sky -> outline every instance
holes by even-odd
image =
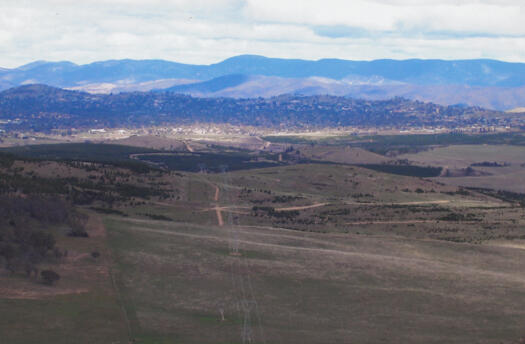
[[[456,59],[487,58],[525,63],[525,0],[519,0],[279,0],[25,0],[0,0],[0,67],[13,68],[37,60],[60,61],[66,60],[81,64],[110,59],[159,59],[196,64],[211,64],[240,54],[254,54],[272,57],[309,59],[334,58],[356,60],[368,60],[384,58],[402,59],[417,58]]]

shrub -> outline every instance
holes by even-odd
[[[52,270],[43,270],[45,271],[41,271],[41,276],[44,284],[48,285],[52,285],[60,279],[60,275],[54,271]]]
[[[77,228],[79,227],[71,229],[68,233],[68,236],[73,237],[81,237],[85,238],[89,237],[88,233],[82,228]]]

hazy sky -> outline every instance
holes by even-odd
[[[78,63],[86,63],[98,60],[130,58],[137,59],[163,59],[188,63],[209,64],[238,54],[256,54],[274,57],[313,59],[332,58],[367,60],[381,58],[436,58],[447,59],[488,58],[525,62],[525,0],[324,0],[48,0],[0,0],[0,67],[14,67],[36,60],[68,60]]]

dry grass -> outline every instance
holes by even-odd
[[[388,161],[389,159],[383,156],[358,148],[354,148],[346,146],[329,146],[315,145],[317,146],[299,145],[301,146],[293,146],[300,151],[302,156],[309,159],[315,160],[349,164],[377,164]]]
[[[187,212],[165,205],[151,210],[171,215],[175,222],[116,217],[105,217],[120,274],[119,280],[132,324],[133,337],[140,342],[227,343],[241,342],[240,333],[245,316],[239,306],[243,299],[256,300],[258,313],[250,307],[250,325],[254,342],[283,343],[422,343],[513,343],[524,334],[525,312],[521,301],[525,295],[524,280],[520,273],[525,266],[525,251],[502,238],[489,240],[490,236],[518,234],[523,222],[523,210],[479,194],[454,194],[455,188],[416,178],[392,176],[352,167],[310,165],[235,172],[226,177],[219,175],[196,175],[187,204],[209,211],[218,203],[222,208],[225,225],[219,227],[212,211]],[[314,225],[278,223],[270,218],[227,212],[230,207],[250,207],[250,200],[265,201],[268,206],[299,209],[299,218],[315,217],[327,211],[335,211],[334,221]],[[475,213],[476,221],[441,221],[436,219],[451,212],[462,214]],[[347,192],[356,180],[355,192],[371,192],[371,199],[367,203],[357,202]],[[275,195],[290,196],[301,194],[302,199],[276,204],[270,201]],[[329,204],[318,208],[307,208],[293,205],[300,202],[308,204],[329,199]],[[460,238],[479,238],[484,244],[460,244],[448,241]],[[242,255],[231,255],[231,248],[238,245]],[[217,202],[214,184],[219,186],[220,192]],[[254,190],[246,197],[246,187]],[[271,190],[271,195],[256,190]],[[226,320],[221,320],[222,309]]]
[[[243,292],[231,281],[241,275],[246,280],[249,276],[259,308],[262,328],[266,342],[306,343],[339,343],[344,342],[377,343],[387,339],[392,343],[458,343],[471,342],[490,343],[517,340],[522,334],[525,311],[520,301],[525,295],[524,280],[520,273],[524,267],[525,251],[507,247],[485,246],[374,236],[303,233],[267,228],[242,227],[191,226],[154,222],[137,227],[128,225],[125,219],[117,221],[107,219],[108,224],[122,273],[123,288],[137,319],[134,336],[139,339],[178,340],[185,343],[216,343],[239,342],[240,317],[236,310],[236,301]],[[228,256],[228,248],[233,232],[238,236],[242,257]],[[258,331],[259,323],[254,312],[251,323],[256,341],[263,341]],[[225,309],[226,322],[220,322],[220,308]]]
[[[501,164],[508,162],[509,166],[503,167],[474,167],[475,170],[481,171],[489,175],[466,177],[440,178],[436,179],[446,184],[499,189],[517,192],[525,192],[525,147],[521,146],[495,145],[462,145],[437,148],[415,154],[410,154],[399,156],[399,158],[405,158],[419,163],[437,166],[441,166],[452,169],[460,169],[465,168],[474,163],[485,162],[497,162]]]

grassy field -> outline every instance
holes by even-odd
[[[240,343],[246,311],[241,305],[243,300],[256,301],[248,312],[250,334],[253,342],[282,343],[338,343],[345,342],[368,343],[471,343],[513,343],[524,334],[525,310],[521,302],[525,295],[521,273],[524,267],[525,251],[518,247],[506,247],[495,245],[473,245],[387,236],[325,233],[306,233],[274,227],[233,225],[177,223],[109,217],[105,219],[119,272],[118,276],[132,326],[132,337],[142,343]],[[229,247],[237,242],[242,256],[231,256]]]
[[[373,135],[367,136],[346,135],[321,137],[283,136],[268,136],[262,138],[270,142],[285,144],[296,144],[330,146],[334,147],[341,146],[347,146],[358,147],[374,153],[386,156],[396,156],[402,154],[416,153],[434,147],[456,145],[504,145],[525,146],[525,136],[523,132],[512,132],[510,133],[474,134],[454,133],[428,134]]]
[[[433,179],[395,175],[356,166],[321,163],[289,165],[224,173],[206,173],[155,171],[145,174],[122,169],[108,171],[107,166],[72,166],[59,162],[15,162],[12,167],[28,178],[76,178],[75,189],[122,193],[113,185],[147,186],[160,192],[116,199],[108,204],[98,197],[94,203],[78,206],[91,215],[88,227],[89,238],[73,238],[58,234],[58,246],[70,249],[68,257],[52,266],[63,278],[52,288],[20,276],[0,275],[0,305],[6,314],[0,317],[0,332],[7,343],[70,343],[72,338],[79,343],[297,343],[471,343],[516,344],[525,334],[525,233],[525,209],[512,199],[444,184]],[[506,151],[511,167],[519,160],[519,152]],[[102,253],[98,259],[91,256],[93,250]],[[472,162],[480,162],[472,151]]]
[[[336,167],[328,165],[303,165],[248,171],[239,171],[226,175],[194,175],[194,196],[190,196],[185,206],[158,205],[133,210],[139,213],[146,211],[170,216],[174,221],[157,221],[132,215],[127,217],[109,215],[105,220],[119,273],[118,279],[131,323],[132,337],[141,343],[242,343],[242,334],[248,334],[253,342],[280,343],[422,343],[515,343],[524,333],[525,312],[520,302],[525,293],[520,273],[525,266],[523,243],[520,238],[504,239],[513,231],[518,236],[523,225],[523,211],[482,195],[454,193],[450,187],[415,178],[394,176],[353,167]],[[266,216],[256,215],[248,210],[254,200],[262,206],[287,207],[295,205],[299,208],[320,202],[325,205],[299,211],[299,218],[315,216],[332,211],[336,222],[296,225]],[[451,213],[475,213],[479,221],[429,221],[429,215],[445,217]],[[357,202],[348,192],[355,183],[355,193],[367,190],[373,195],[367,202]],[[219,226],[212,208],[217,203],[223,207],[224,226]],[[459,237],[477,237],[481,240],[475,244],[452,242]],[[214,201],[214,184],[220,187],[218,202]],[[232,247],[238,247],[241,255],[231,255]],[[348,187],[341,187],[349,178],[353,180]]]
[[[309,159],[319,161],[327,161],[348,164],[377,164],[389,161],[386,157],[358,148],[346,146],[300,145],[294,145],[293,147],[300,151],[301,155]]]
[[[398,157],[426,165],[441,166],[447,169],[455,170],[467,168],[473,164],[487,162],[497,162],[502,167],[478,166],[473,166],[474,170],[481,171],[485,175],[475,176],[466,176],[450,178],[438,178],[441,182],[453,185],[460,185],[476,187],[492,188],[525,193],[525,147],[521,146],[497,145],[461,145],[436,148],[431,150],[420,152],[416,154],[410,154],[402,155]]]
[[[440,147],[425,151],[420,152],[416,154],[408,154],[397,156],[401,159],[407,159],[430,165],[447,166],[462,168],[468,167],[472,164],[486,161],[505,162],[519,165],[525,163],[525,147],[521,146],[497,145],[451,145],[453,146]]]

